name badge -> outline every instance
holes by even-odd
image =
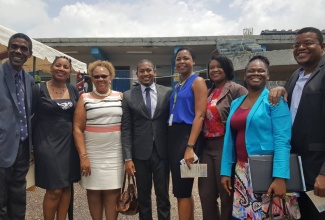
[[[168,126],[172,126],[173,118],[173,114],[171,114],[169,120],[168,124],[170,125]]]

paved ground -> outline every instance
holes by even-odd
[[[32,192],[27,192],[27,205],[26,220],[39,220],[43,219],[42,208],[42,202],[45,191],[37,187],[36,190]],[[74,184],[75,189],[74,210],[74,220],[91,220],[88,207],[85,190],[78,184]],[[193,195],[195,203],[195,219],[198,220],[202,219],[202,215],[200,202],[198,194],[197,184],[197,180],[195,180],[193,190]],[[178,220],[177,207],[177,201],[172,195],[170,186],[171,212],[171,220]],[[127,216],[119,215],[119,220],[134,220],[138,219],[138,215],[132,216]],[[155,200],[155,196],[153,191],[152,202],[153,200],[153,219],[157,219]]]

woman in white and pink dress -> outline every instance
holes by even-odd
[[[122,175],[124,170],[124,166],[122,154],[121,137],[122,98],[122,93],[116,91],[112,91],[110,87],[111,81],[115,75],[115,71],[113,65],[107,61],[96,61],[89,65],[88,72],[90,75],[95,88],[93,92],[83,94],[79,99],[74,116],[74,136],[77,149],[80,157],[81,179],[81,184],[87,191],[88,203],[91,215],[93,219],[102,219],[103,209],[105,210],[105,215],[106,219],[117,219],[118,214],[115,209],[117,199],[119,195],[122,182]]]

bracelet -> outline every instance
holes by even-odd
[[[83,153],[79,155],[80,157],[80,159],[84,159],[88,157],[88,154],[87,153]]]
[[[195,146],[194,144],[187,144],[187,148],[188,147],[193,149]]]

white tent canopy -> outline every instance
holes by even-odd
[[[46,45],[33,39],[32,38],[33,50],[33,56],[27,61],[23,67],[27,71],[31,72],[34,70],[41,70],[45,72],[49,73],[50,67],[56,56],[65,56],[70,58],[72,63],[72,67],[75,72],[87,73],[87,65],[84,63],[71,57],[71,56],[65,54]],[[1,54],[7,51],[8,42],[11,36],[16,33],[16,32],[0,25],[0,54]],[[36,58],[36,62],[34,62],[34,57]]]

